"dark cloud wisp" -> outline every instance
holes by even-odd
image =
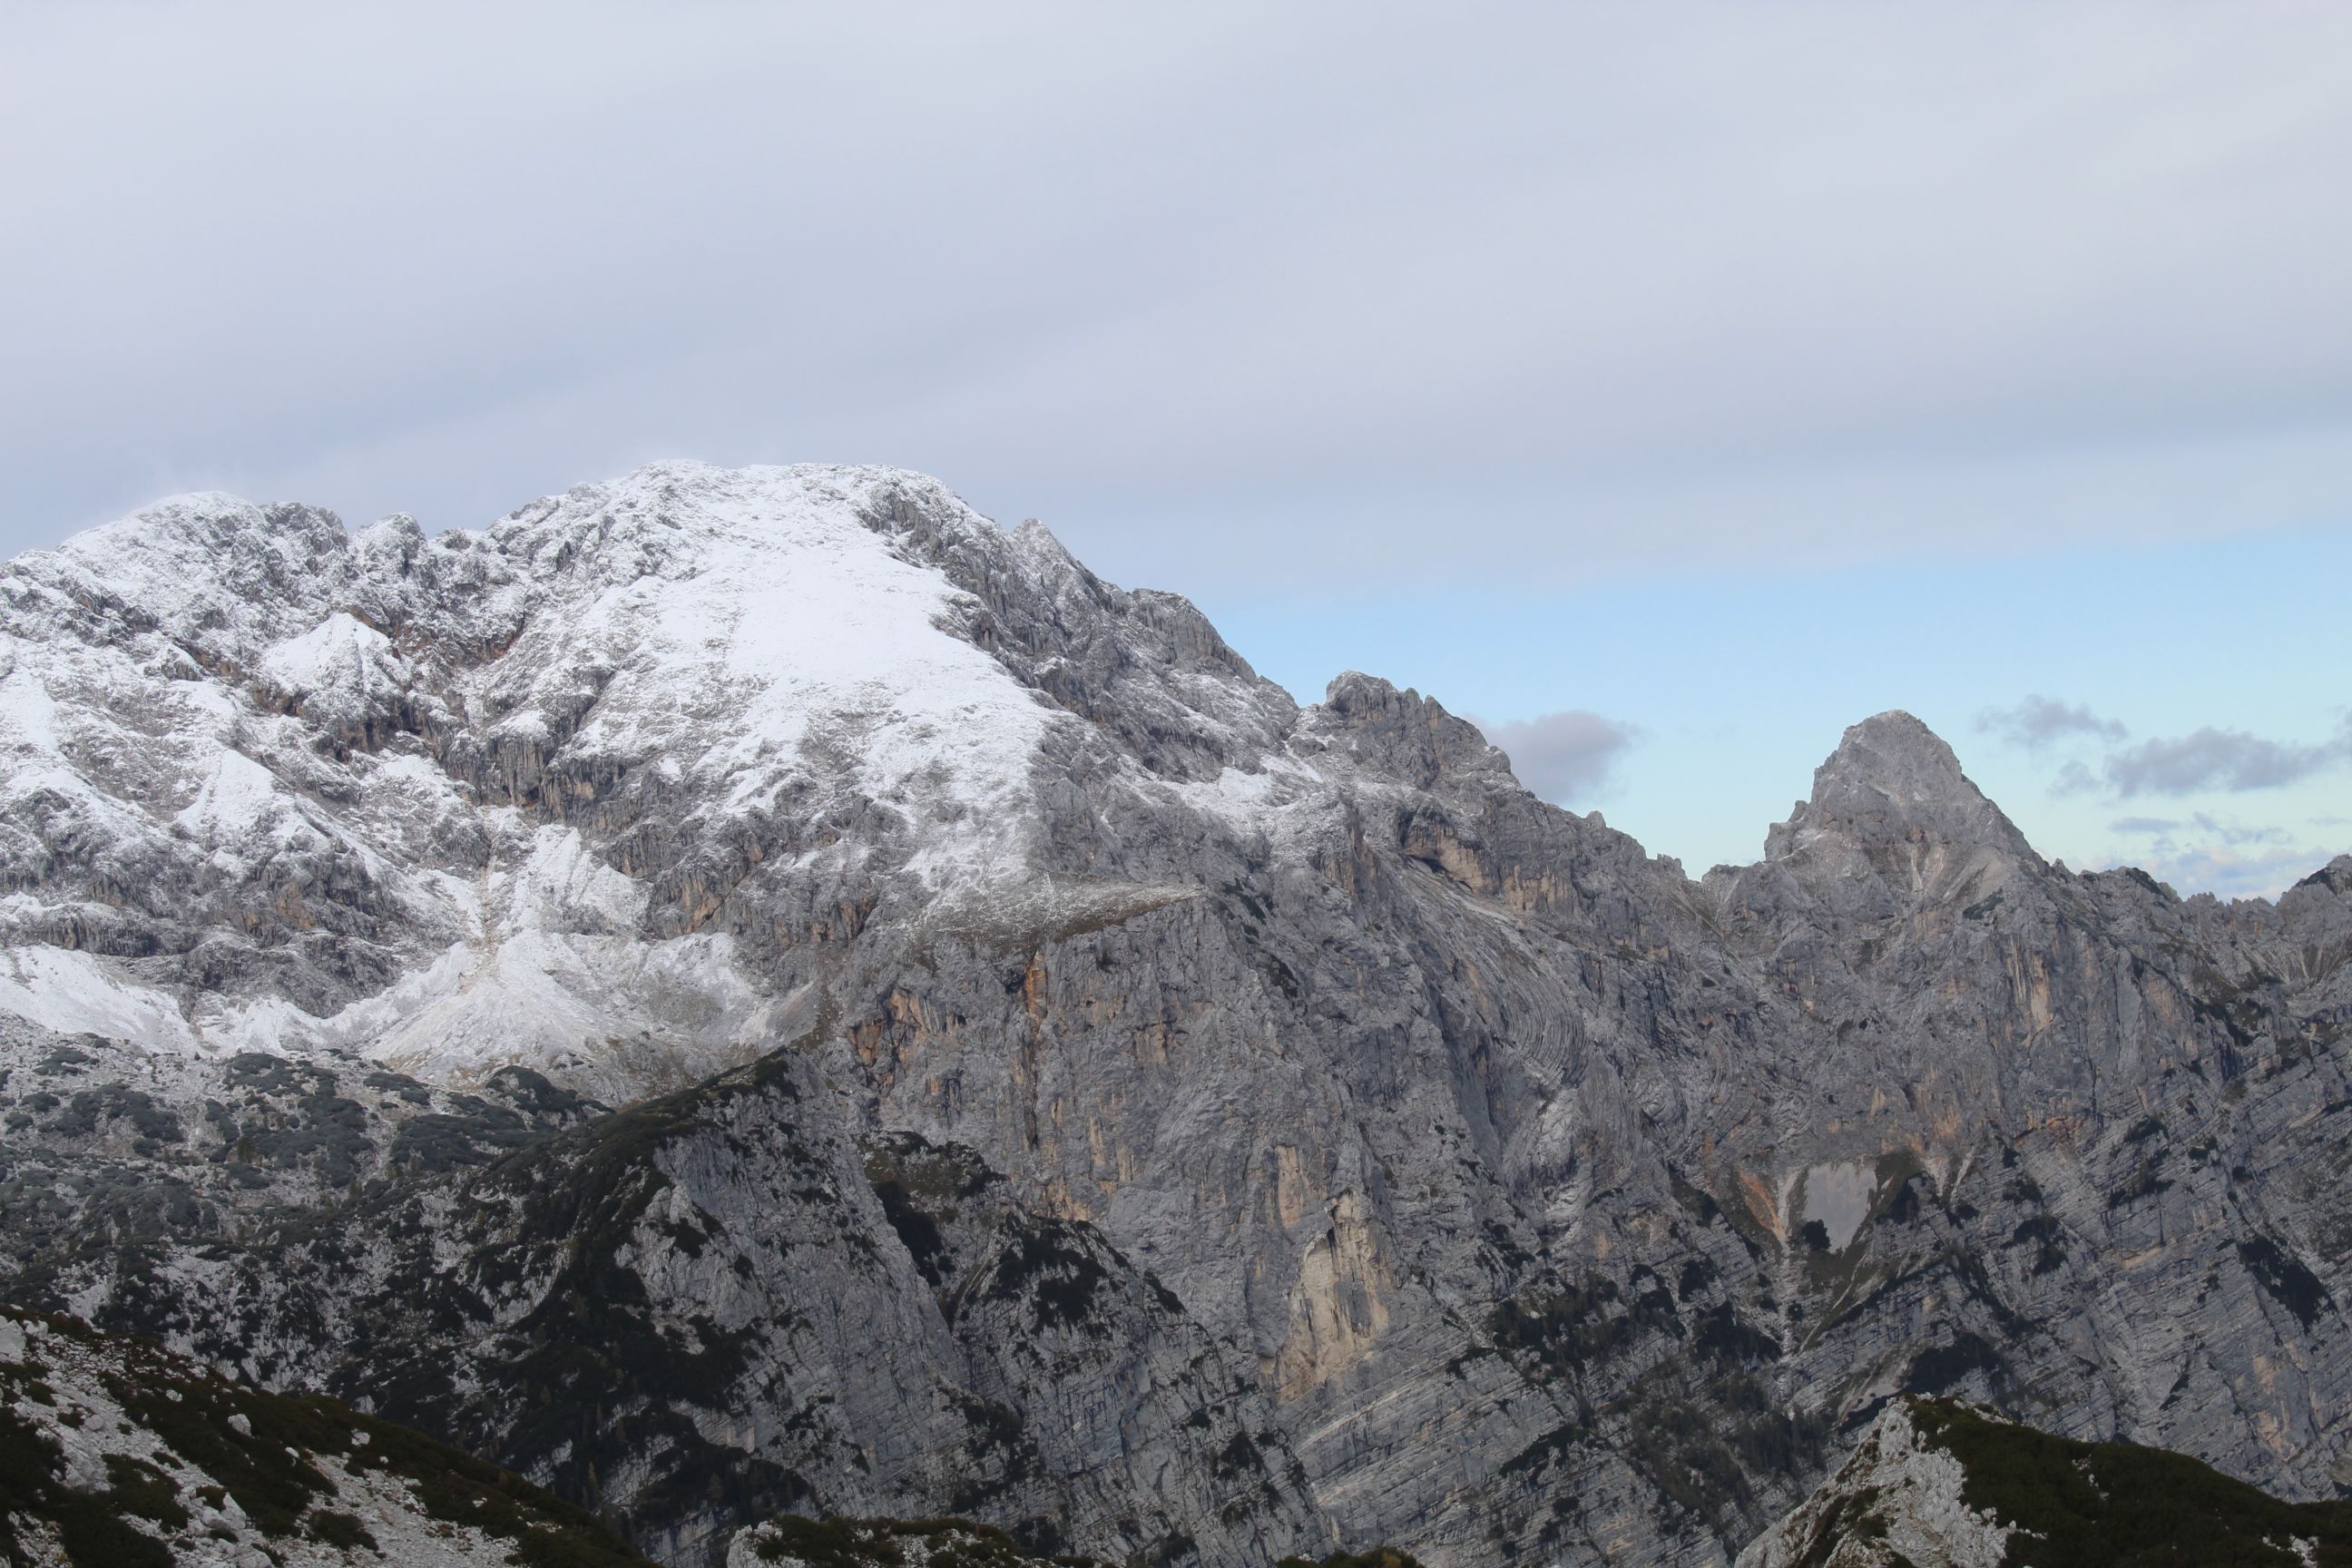
[[[2063,739],[2080,736],[2109,741],[2119,741],[2128,733],[2122,722],[2095,714],[2086,704],[2067,702],[2037,693],[2007,709],[1988,709],[1978,716],[1977,729],[2032,751]]]
[[[1534,794],[1559,804],[1580,803],[1603,784],[1615,762],[1639,735],[1636,727],[1588,710],[1575,710],[1543,714],[1526,720],[1497,723],[1471,718],[1489,742],[1509,754],[1515,774]]]
[[[2245,852],[2224,845],[2196,843],[2158,847],[2141,861],[2142,868],[2163,882],[2177,889],[2207,890],[2224,898],[2272,897],[2325,857],[2298,846],[2273,846]]]
[[[2286,830],[2275,826],[2252,825],[2221,819],[2209,813],[2199,810],[2184,820],[2145,816],[2125,816],[2109,823],[2111,832],[2152,837],[2158,847],[2171,847],[2177,835],[2192,835],[2232,848],[2249,845],[2283,843]],[[2292,853],[2305,854],[2309,852],[2298,849]]]
[[[2284,786],[2352,760],[2352,724],[2333,738],[2317,743],[2283,742],[2240,731],[2207,726],[2182,737],[2152,739],[2108,756],[2103,769],[2105,784],[2119,797],[2183,795],[2209,789],[2234,793]]]

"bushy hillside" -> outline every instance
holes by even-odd
[[[1847,1464],[1796,1512],[1742,1553],[1738,1568],[2345,1568],[2352,1563],[2352,1502],[2286,1503],[2186,1455],[2134,1444],[2067,1440],[1957,1400],[1904,1399],[1882,1415]]]
[[[68,1563],[74,1568],[158,1568],[208,1563],[297,1568],[362,1563],[525,1564],[529,1568],[630,1568],[646,1561],[593,1519],[498,1468],[320,1395],[273,1395],[226,1378],[193,1361],[139,1341],[98,1333],[76,1320],[0,1306],[0,1552],[14,1568]]]

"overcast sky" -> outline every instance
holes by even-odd
[[[2048,854],[2146,863],[2182,887],[2269,892],[2351,845],[2352,293],[2352,6],[2334,5],[0,5],[0,546],[35,548],[169,491],[208,487],[474,527],[536,495],[669,455],[723,461],[879,460],[928,469],[1005,521],[1038,515],[1108,577],[1190,592],[1265,668],[1307,696],[1349,664],[1419,686],[1491,723],[1541,786],[1694,863],[1749,858],[1843,724],[1890,704],[1921,711]]]

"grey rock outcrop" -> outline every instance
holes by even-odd
[[[2017,1528],[1987,1506],[1970,1506],[1969,1466],[1920,1428],[1910,1401],[1898,1401],[1877,1418],[1839,1471],[1806,1501],[1739,1553],[1735,1568],[2003,1568]]]
[[[1689,879],[1624,836],[1534,799],[1476,731],[1426,698],[1351,673],[1307,709],[1257,677],[1181,599],[1103,584],[1036,527],[1003,533],[930,481],[886,470],[711,470],[677,464],[534,504],[480,534],[341,533],[314,512],[193,500],[0,573],[3,910],[8,1290],[215,1356],[282,1386],[320,1386],[471,1445],[618,1520],[670,1561],[707,1561],[763,1511],[973,1512],[1039,1551],[1227,1564],[1389,1542],[1439,1568],[1532,1562],[1718,1563],[1807,1492],[1893,1397],[1965,1393],[2069,1433],[2166,1443],[2294,1499],[2350,1481],[2352,858],[2266,904],[2180,899],[2133,870],[2078,876],[2044,862],[1916,719],[1885,713],[1850,731],[1758,864]],[[305,1079],[257,1123],[235,1100],[261,1061]]]

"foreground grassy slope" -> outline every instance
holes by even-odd
[[[2008,1563],[2017,1568],[2352,1568],[2352,1502],[2285,1503],[2183,1454],[2125,1443],[2088,1443],[2058,1437],[1952,1401],[1923,1400],[1915,1403],[1913,1420],[1927,1441],[1961,1461],[1966,1472],[1963,1500],[2021,1531],[2008,1542]]]
[[[283,1568],[390,1561],[553,1568],[640,1568],[646,1561],[592,1517],[499,1468],[324,1397],[268,1394],[143,1341],[97,1332],[78,1320],[0,1305],[0,1559],[15,1568],[64,1562],[77,1568],[168,1568],[185,1562],[267,1562]]]
[[[1906,1396],[1884,1409],[1834,1477],[1741,1553],[1736,1568],[2352,1568],[2352,1501],[2284,1502],[2184,1454],[2126,1443],[2070,1441],[2000,1417],[1979,1406],[1945,1398]]]

